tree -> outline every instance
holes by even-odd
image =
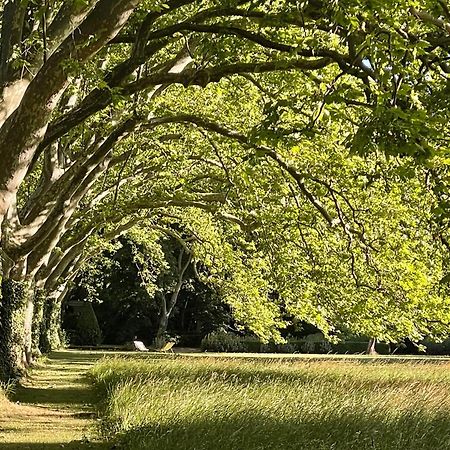
[[[92,302],[101,328],[104,344],[121,344],[131,341],[135,335],[146,342],[155,340],[162,309],[157,294],[171,295],[177,278],[176,269],[177,261],[182,245],[177,239],[168,235],[169,229],[158,231],[145,223],[141,223],[84,265],[74,281],[74,286],[71,290],[63,307],[64,331],[72,325],[67,322],[67,314],[72,300]],[[199,343],[201,338],[208,333],[222,326],[230,326],[233,322],[228,308],[213,285],[199,281],[199,275],[191,266],[184,277],[183,286],[169,317],[170,322],[169,333],[174,333],[188,339],[184,345],[191,346],[191,338]],[[83,329],[78,329],[73,337],[76,339],[83,335]],[[197,266],[201,266],[200,261],[192,261]]]
[[[205,83],[197,69],[190,68],[179,74],[189,61],[184,37],[176,35],[177,9],[184,5],[198,6],[194,1],[173,1],[166,5],[134,1],[119,1],[73,2],[63,4],[47,4],[40,9],[31,4],[11,1],[4,5],[2,21],[2,125],[0,131],[0,154],[4,163],[0,171],[0,221],[3,225],[2,247],[3,255],[3,302],[4,332],[3,367],[6,375],[31,360],[30,330],[33,305],[32,292],[35,275],[46,263],[68,226],[73,213],[94,182],[111,164],[112,150],[116,142],[138,125],[141,120],[124,118],[118,125],[86,137],[82,132],[77,139],[77,126],[95,113],[107,107],[122,95],[128,96],[141,90],[155,88],[168,82]],[[259,69],[256,64],[248,66],[226,64],[213,70],[212,74],[217,80],[230,73]],[[104,70],[87,82],[83,64],[96,57],[102,62]],[[37,176],[38,182],[27,184],[35,192],[26,205],[17,196],[24,179],[29,175],[32,179]],[[203,18],[220,16],[219,8],[212,3],[204,7]],[[296,60],[288,63],[291,67],[313,68],[323,63]],[[134,43],[130,50],[127,36],[114,40],[127,23]],[[77,141],[78,149],[68,157],[62,148]],[[120,49],[110,57],[110,45],[117,45],[127,53],[122,54]],[[272,62],[261,70],[274,70]],[[70,91],[78,88],[80,100]],[[165,52],[165,62],[161,63],[161,50]],[[202,19],[194,13],[193,22]],[[16,329],[13,336],[7,335],[12,328]],[[142,68],[146,69],[145,77],[141,77]]]
[[[2,125],[0,131],[0,154],[5,162],[0,172],[0,220],[3,225],[2,247],[3,255],[3,297],[5,324],[4,334],[11,328],[17,328],[14,337],[4,338],[4,370],[7,375],[31,360],[30,330],[33,305],[32,294],[35,275],[49,260],[60,239],[69,227],[74,212],[95,181],[113,164],[112,152],[115,144],[142,122],[143,117],[124,117],[107,129],[99,129],[87,135],[80,128],[91,116],[96,124],[104,122],[104,116],[94,114],[102,110],[109,114],[123,113],[120,97],[135,96],[126,110],[130,114],[138,92],[145,90],[158,94],[167,83],[176,83],[204,85],[234,73],[270,71],[292,68],[307,70],[323,67],[330,61],[314,57],[310,60],[295,58],[281,62],[268,60],[263,65],[254,63],[224,63],[204,69],[187,67],[193,60],[189,53],[194,44],[178,33],[185,30],[192,33],[215,33],[215,28],[196,29],[196,25],[217,17],[232,18],[239,1],[224,10],[212,2],[201,6],[195,1],[175,0],[166,4],[149,4],[141,1],[127,1],[70,2],[63,5],[47,4],[40,9],[29,3],[9,2],[4,5],[2,23]],[[19,189],[27,176],[31,180],[27,187],[35,192],[22,204]],[[101,61],[101,69],[87,78],[86,71],[94,67],[87,62],[96,57],[95,65]],[[191,6],[182,12],[190,18],[178,26],[178,8]],[[69,144],[74,149],[69,156],[64,152]],[[126,25],[128,31],[122,36],[117,36]],[[111,46],[118,46],[117,51],[111,51]],[[19,299],[9,299],[12,294]],[[39,286],[46,283],[39,279]]]
[[[327,121],[332,120],[336,128],[331,135],[345,138],[352,151],[379,156],[382,152],[421,163],[421,171],[432,160],[432,170],[426,171],[442,208],[446,202],[445,180],[447,168],[440,126],[446,122],[447,109],[443,106],[446,36],[445,20],[436,19],[434,2],[424,1],[412,7],[407,0],[394,7],[385,1],[367,6],[358,1],[333,2],[307,1],[300,5],[287,2],[233,0],[228,2],[181,0],[163,2],[99,0],[49,3],[38,9],[34,3],[14,1],[3,3],[0,70],[1,77],[0,180],[0,219],[2,230],[1,368],[6,377],[31,361],[34,292],[44,291],[43,296],[58,305],[69,281],[87,256],[82,252],[94,242],[119,235],[144,218],[148,211],[171,215],[178,208],[195,207],[252,230],[252,209],[246,207],[239,180],[273,165],[291,180],[285,185],[295,189],[328,230],[339,229],[346,245],[363,260],[368,243],[344,198],[327,181],[306,177],[294,154],[308,150],[307,140],[328,129]],[[185,139],[185,129],[175,123],[191,123],[197,126],[197,140],[210,150],[186,155],[177,143],[177,134]],[[224,162],[216,135],[236,141]],[[189,162],[207,171],[207,179],[189,177]],[[262,298],[268,282],[262,282],[247,298]],[[443,243],[448,242],[442,218],[434,227]],[[263,258],[247,266],[255,273],[265,273]],[[229,114],[238,103],[249,117]],[[242,305],[241,318],[250,320],[251,315]],[[225,90],[222,103],[211,101]],[[267,323],[277,323],[273,315],[269,314]],[[240,275],[244,287],[247,270]],[[258,306],[270,309],[262,299]],[[152,153],[149,144],[161,149]],[[242,92],[251,93],[243,102]],[[228,175],[236,167],[234,179]]]
[[[192,269],[193,250],[188,244],[194,237],[184,237],[175,230],[154,225],[147,228],[143,227],[139,231],[136,227],[128,232],[134,242],[133,249],[134,261],[138,269],[139,275],[150,297],[155,296],[159,301],[159,320],[155,340],[155,344],[162,347],[165,343],[165,336],[170,318],[178,300],[182,288],[188,277],[188,269]],[[154,250],[157,239],[151,234],[152,229],[158,230],[167,236],[160,244],[160,252],[165,256],[157,261]],[[164,265],[160,261],[164,259]]]

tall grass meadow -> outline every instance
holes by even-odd
[[[116,358],[103,360],[92,369],[91,376],[101,399],[101,433],[120,442],[121,448],[163,450],[326,450],[394,450],[425,450],[450,449],[450,363],[443,362],[431,364],[414,362],[390,363],[347,361],[257,360],[209,358],[165,358],[153,359],[149,356],[141,359]]]

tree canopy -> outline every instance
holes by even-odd
[[[190,236],[186,251],[201,277],[219,287],[239,322],[264,339],[277,339],[286,313],[314,324],[331,336],[343,328],[389,340],[447,334],[449,321],[448,280],[449,221],[448,72],[450,14],[446,2],[404,0],[395,3],[380,1],[190,0],[147,1],[123,0],[26,2],[1,2],[0,104],[0,209],[3,300],[1,306],[3,346],[1,363],[5,375],[32,359],[32,321],[43,322],[36,297],[57,308],[79,269],[123,233],[142,234],[150,246],[155,232]]]

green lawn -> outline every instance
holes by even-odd
[[[163,450],[256,450],[293,449],[311,450],[428,449],[450,449],[450,361],[435,359],[402,360],[388,359],[291,358],[273,360],[269,358],[157,357],[146,355],[141,357],[107,359],[97,364],[90,372],[103,401],[100,405],[103,433],[108,437],[121,440],[121,448]]]

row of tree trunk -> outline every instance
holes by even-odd
[[[5,380],[21,376],[37,357],[61,346],[61,329],[60,325],[61,313],[61,303],[66,293],[65,289],[59,289],[49,293],[39,290],[34,290],[30,283],[11,280],[4,280],[1,287],[0,308],[0,359],[2,363],[0,367],[0,377]]]
[[[98,136],[92,148],[86,147],[85,158],[75,163],[66,159],[57,141],[72,125],[50,138],[54,113],[58,107],[67,108],[69,96],[65,93],[76,71],[80,71],[84,63],[94,56],[118,34],[141,0],[97,0],[50,3],[38,11],[34,2],[12,0],[4,3],[1,10],[0,95],[0,239],[1,288],[0,309],[0,376],[5,379],[17,376],[27,368],[41,351],[47,351],[59,345],[59,311],[72,271],[93,228],[88,226],[78,237],[73,235],[64,242],[63,238],[76,220],[73,216],[81,201],[98,177],[108,166],[112,148],[126,131],[122,126],[109,137]],[[38,183],[31,182],[31,194],[22,197],[20,191],[31,173]],[[28,43],[32,33],[42,32],[44,41],[42,46]],[[38,170],[32,173],[37,164]]]

